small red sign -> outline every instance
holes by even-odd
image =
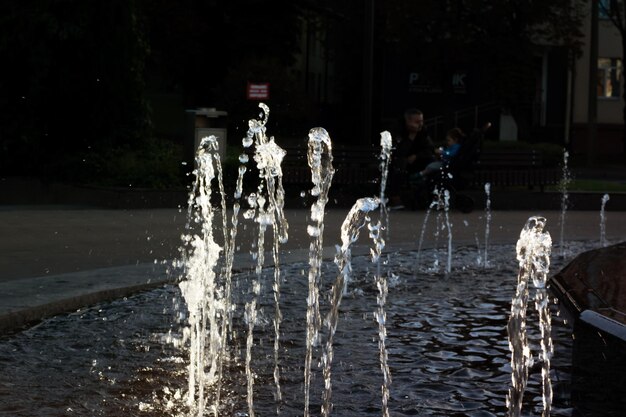
[[[270,83],[254,83],[248,82],[247,87],[247,100],[269,100],[269,89]]]

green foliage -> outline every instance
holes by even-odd
[[[140,145],[132,146],[125,144],[97,152],[92,150],[78,154],[69,154],[50,161],[47,165],[45,174],[46,179],[78,184],[87,184],[101,186],[168,189],[176,188],[184,186],[183,165],[183,150],[181,146],[170,141],[162,139],[143,140]]]
[[[626,192],[626,183],[617,181],[598,180],[590,179],[573,179],[568,183],[567,188],[568,191],[586,192]],[[560,183],[559,185],[551,186],[547,188],[550,191],[562,191]]]
[[[300,98],[292,99],[289,94],[294,84],[287,71],[299,49],[300,9],[293,1],[236,0],[225,2],[186,0],[111,0],[100,2],[85,0],[7,0],[0,3],[0,55],[4,59],[0,71],[0,174],[42,175],[49,179],[90,178],[97,171],[118,184],[135,172],[146,171],[133,182],[158,183],[156,179],[148,180],[158,168],[148,168],[152,149],[138,150],[147,143],[141,138],[152,137],[150,109],[145,97],[147,72],[158,90],[183,92],[186,108],[232,104],[231,96],[245,97],[245,80],[259,78],[272,82],[272,98],[297,116],[280,120],[292,127],[303,121],[302,115],[313,115],[310,104]],[[233,73],[238,75],[236,87],[229,84]],[[218,91],[222,85],[229,85],[229,91]],[[283,117],[277,104],[275,116]],[[228,107],[230,115],[238,115]]]
[[[163,139],[152,139],[141,146],[135,148],[125,145],[111,149],[98,159],[94,171],[97,175],[90,175],[90,183],[98,185],[143,188],[170,189],[184,186],[182,171],[183,151],[182,146]]]

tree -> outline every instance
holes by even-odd
[[[238,71],[242,62],[269,60],[275,63],[274,72],[281,73],[293,63],[299,46],[298,41],[299,29],[298,10],[294,3],[286,0],[280,0],[269,2],[256,0],[209,1],[187,0],[176,1],[162,0],[138,0],[145,19],[151,54],[148,64],[150,72],[164,83],[166,88],[181,91],[187,107],[214,105],[219,105],[219,99],[216,95],[216,91],[224,78],[229,76],[231,71]],[[245,79],[240,94],[245,95]]]
[[[149,50],[143,35],[141,18],[137,15],[136,0],[116,0],[105,2],[74,0],[35,0],[27,2],[7,0],[0,7],[0,24],[3,28],[0,37],[0,55],[4,58],[0,70],[0,138],[2,150],[1,170],[14,174],[41,175],[48,178],[69,173],[76,176],[94,151],[137,142],[149,134],[150,122],[148,108],[144,95],[144,62]]]
[[[41,175],[47,177],[80,173],[80,167],[92,164],[84,171],[97,172],[98,159],[110,150],[148,146],[151,139],[150,103],[146,99],[147,87],[162,92],[181,92],[186,107],[220,105],[219,89],[223,80],[240,71],[244,62],[259,63],[254,66],[280,80],[285,80],[298,48],[298,9],[289,1],[232,0],[228,2],[201,0],[114,0],[103,2],[88,0],[8,0],[0,3],[0,56],[4,57],[0,71],[0,168],[3,173]],[[245,78],[256,74],[243,74],[238,93],[245,97]]]
[[[482,78],[487,81],[481,84],[481,100],[486,101],[496,100],[502,104],[513,108],[526,102],[534,96],[536,89],[536,59],[545,44],[568,48],[576,53],[580,48],[582,15],[580,0],[562,0],[543,1],[529,0],[504,0],[500,1],[482,0],[425,0],[420,2],[398,1],[380,6],[384,13],[388,44],[400,51],[417,51],[414,55],[420,55],[441,73],[454,62],[479,62]]]
[[[622,63],[626,57],[626,4],[624,0],[607,0],[603,1],[597,0],[590,0],[598,2],[599,9],[601,13],[608,17],[613,24],[617,29],[621,37],[622,43]],[[623,113],[624,127],[622,135],[623,152],[626,156],[626,104],[623,109]],[[626,82],[623,82],[622,90],[622,98],[626,101]]]

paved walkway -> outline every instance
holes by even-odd
[[[112,298],[120,297],[176,279],[176,274],[167,272],[172,260],[178,258],[181,236],[185,229],[186,213],[175,209],[129,210],[100,210],[53,206],[2,206],[0,212],[0,331],[15,330],[30,322]],[[542,215],[548,219],[548,227],[554,242],[558,245],[560,233],[560,212],[497,211],[492,213],[490,244],[515,243],[526,220],[533,215]],[[424,218],[425,212],[398,211],[389,213],[389,235],[386,250],[416,249]],[[303,209],[286,212],[290,227],[289,240],[281,249],[282,263],[308,259],[309,239],[306,230],[309,220],[309,211]],[[454,246],[476,245],[476,240],[483,242],[485,231],[485,213],[479,210],[469,214],[450,212]],[[565,240],[600,240],[599,213],[590,211],[570,211],[565,218]],[[325,217],[325,257],[332,258],[335,245],[340,242],[340,227],[349,209],[330,209]],[[240,247],[235,264],[236,270],[253,267],[251,243],[255,241],[253,224],[242,219],[238,240]],[[626,238],[626,212],[607,213],[606,226],[607,238],[614,240]],[[364,233],[354,250],[355,254],[368,252],[367,238]],[[425,234],[424,247],[432,246],[432,220]]]

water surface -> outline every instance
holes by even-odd
[[[169,334],[179,337],[179,321],[185,317],[180,308],[180,293],[176,286],[165,287],[49,319],[32,328],[0,339],[0,416],[148,416],[181,415],[185,409],[179,395],[186,388],[185,363],[188,355],[167,341]],[[483,269],[477,248],[456,248],[451,274],[420,270],[415,264],[415,252],[392,254],[382,269],[391,275],[387,304],[387,344],[392,381],[389,405],[392,416],[462,416],[481,417],[506,415],[505,396],[511,381],[506,326],[517,275],[514,246],[490,247],[490,269]],[[378,327],[374,318],[377,290],[373,281],[376,268],[366,257],[354,259],[354,279],[343,302],[335,342],[333,368],[333,416],[359,417],[380,415],[382,375],[378,357]],[[284,316],[280,349],[283,403],[274,402],[273,369],[273,297],[270,290],[274,271],[266,270],[262,280],[260,322],[256,327],[252,366],[255,373],[255,412],[261,416],[275,415],[278,408],[283,416],[303,415],[303,369],[306,346],[305,330],[308,263],[284,266],[281,309]],[[234,319],[235,337],[231,344],[222,415],[247,415],[244,362],[246,329],[240,308]],[[557,316],[553,317],[555,353],[552,372],[555,395],[552,416],[573,415],[569,405],[569,369],[571,333]],[[540,364],[534,364],[523,409],[536,414],[541,408]],[[319,415],[323,379],[318,364],[321,353],[318,348],[314,353],[311,399],[312,415]],[[253,277],[244,273],[234,277],[236,300],[241,307],[252,296],[248,286]],[[338,271],[332,262],[323,264],[322,314],[328,312],[328,290]],[[425,251],[419,256],[424,265],[433,265],[446,252]],[[538,325],[534,322],[528,326],[534,354],[537,363]],[[573,253],[583,250],[584,245],[569,243]],[[529,307],[529,320],[536,321],[535,307]],[[552,273],[561,268],[557,260],[553,260]]]

